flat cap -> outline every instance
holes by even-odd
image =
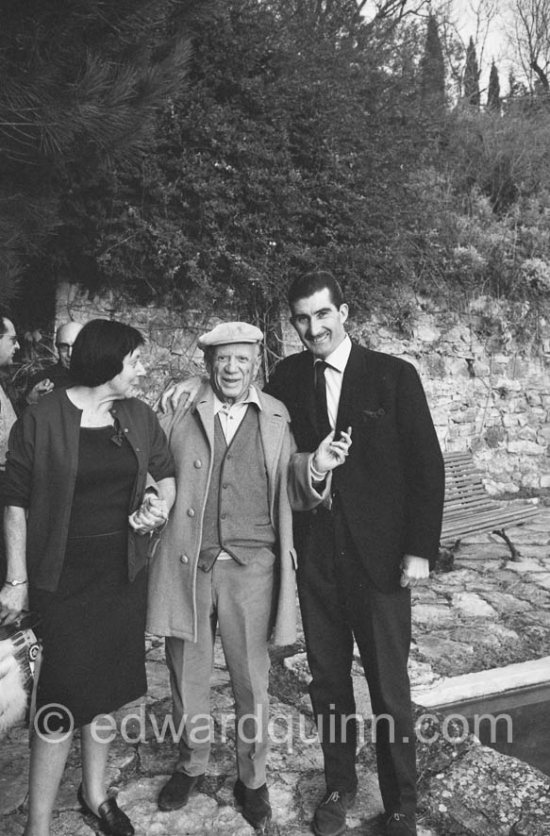
[[[255,326],[244,322],[228,322],[219,324],[210,331],[200,336],[198,342],[199,347],[203,349],[209,346],[223,345],[237,343],[257,343],[263,341],[263,332]]]

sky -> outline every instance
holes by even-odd
[[[476,43],[478,55],[481,65],[482,75],[488,80],[491,64],[494,59],[499,71],[502,86],[504,80],[507,80],[511,63],[510,57],[511,53],[506,34],[506,6],[514,0],[436,0],[434,8],[449,4],[449,14],[466,48],[471,35]],[[475,9],[493,7],[495,11],[489,23],[477,34]],[[367,2],[363,9],[363,14],[369,19],[375,12],[375,2]],[[422,16],[426,17],[426,11],[424,7]]]
[[[511,63],[511,52],[506,33],[506,13],[502,10],[503,2],[494,3],[498,10],[487,26],[479,34],[476,39],[476,16],[472,9],[479,6],[479,0],[452,0],[453,13],[461,39],[467,44],[471,35],[477,41],[478,59],[482,48],[483,37],[486,31],[486,37],[484,42],[482,60],[482,75],[488,76],[491,64],[494,59],[498,69],[502,85],[503,80],[507,79]]]
[[[517,0],[434,0],[433,5],[435,9],[448,5],[449,9],[448,13],[466,49],[471,35],[476,43],[476,50],[481,73],[480,84],[482,91],[487,89],[492,60],[498,68],[501,92],[504,96],[508,91],[508,78],[513,65],[513,53],[507,33],[510,29],[510,15],[507,11]],[[476,9],[494,9],[489,21],[481,15],[482,26],[477,32]],[[368,18],[374,14],[376,3],[372,0],[363,7],[363,14]],[[516,63],[515,75],[520,78],[522,74]],[[426,7],[423,7],[423,16],[426,16]]]

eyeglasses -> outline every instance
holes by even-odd
[[[71,349],[72,349],[73,345],[74,344],[64,343],[56,343],[56,348],[60,351],[67,351]]]
[[[13,345],[18,344],[19,340],[19,339],[17,335],[12,335],[4,334],[0,336],[0,339],[4,339],[6,338],[10,340],[12,344]]]

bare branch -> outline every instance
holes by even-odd
[[[513,24],[509,39],[516,55],[516,61],[523,70],[529,88],[533,91],[536,78],[545,91],[550,88],[550,0],[515,0],[511,6],[511,13],[513,17]]]
[[[407,15],[419,13],[424,8],[428,8],[430,4],[429,0],[416,0],[414,3],[409,0],[376,0],[372,4],[371,14],[367,15],[369,19],[369,23],[373,23],[378,21],[391,20],[394,22],[399,22]],[[367,14],[369,4],[368,0],[357,0],[358,11],[363,14]]]

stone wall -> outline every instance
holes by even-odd
[[[356,339],[372,348],[403,357],[415,365],[422,378],[443,451],[471,451],[489,492],[496,495],[507,492],[516,493],[521,489],[537,491],[550,487],[550,326],[543,320],[537,319],[537,333],[520,344],[514,336],[515,328],[507,305],[479,297],[464,312],[430,311],[425,304],[418,311],[409,333],[401,336],[374,315],[368,323],[355,326],[352,330]]]
[[[148,402],[153,403],[169,381],[203,370],[202,353],[197,346],[198,337],[220,319],[193,309],[183,315],[166,308],[161,308],[151,305],[145,306],[129,305],[126,300],[114,294],[90,297],[75,285],[63,284],[58,289],[56,308],[56,326],[70,318],[83,323],[95,317],[116,319],[140,330],[147,342],[143,354],[149,376],[143,381],[143,395]]]
[[[400,356],[414,364],[422,377],[442,447],[446,451],[470,450],[490,492],[494,495],[522,490],[538,491],[550,487],[550,325],[539,317],[534,327],[518,341],[517,312],[505,303],[478,297],[462,311],[437,310],[428,300],[416,301],[416,311],[405,333],[395,327],[386,312],[372,313],[366,320],[350,322],[350,332],[360,342],[372,348]],[[208,312],[189,311],[184,315],[152,306],[132,307],[114,295],[91,299],[72,284],[60,287],[57,305],[57,323],[72,318],[83,322],[96,316],[116,318],[138,327],[147,337],[149,377],[144,386],[144,396],[152,403],[169,380],[202,369],[202,354],[197,348],[197,337],[219,319]],[[285,326],[285,354],[300,348],[291,326]]]

